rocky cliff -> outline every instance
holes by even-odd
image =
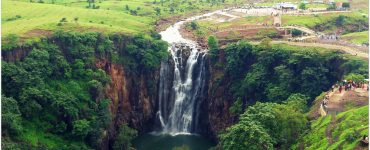
[[[156,69],[148,71],[133,71],[122,63],[113,62],[108,55],[101,56],[97,53],[96,59],[94,59],[94,67],[104,70],[111,80],[109,84],[105,86],[104,95],[111,100],[109,107],[112,116],[110,125],[103,134],[103,141],[101,144],[101,149],[109,149],[113,144],[119,128],[122,124],[127,124],[131,127],[139,131],[139,134],[149,132],[160,128],[156,115],[159,106],[159,90],[160,66]],[[233,123],[234,118],[228,111],[232,101],[227,99],[231,97],[227,92],[227,87],[222,85],[228,80],[223,80],[219,82],[224,71],[223,67],[216,66],[211,64],[206,55],[205,62],[205,83],[201,90],[202,93],[196,101],[196,108],[198,118],[194,123],[194,132],[201,134],[217,142],[217,133]],[[22,61],[32,49],[32,47],[23,47],[12,50],[2,52],[3,55],[2,60],[7,61]],[[68,51],[71,45],[67,46],[61,41],[57,40],[54,42],[63,53],[68,61],[69,57]],[[125,36],[123,42],[117,41],[113,41],[116,50],[125,49],[125,45],[129,44],[131,40]],[[185,57],[182,63],[186,63],[186,59],[189,57],[190,51],[189,47],[185,47],[182,52]],[[169,81],[167,87],[172,89],[173,71],[169,71],[168,78]],[[172,58],[168,58],[169,69],[174,70],[174,63]],[[167,108],[169,111],[172,103],[170,99]],[[200,71],[200,68],[195,68],[195,71]],[[172,99],[171,96],[167,98]]]
[[[105,70],[107,74],[111,77],[111,83],[106,87],[105,92],[108,98],[112,100],[110,107],[111,112],[112,116],[112,122],[109,127],[107,136],[110,146],[112,145],[116,136],[119,126],[123,124],[127,124],[131,127],[137,129],[139,133],[148,132],[152,130],[154,126],[155,116],[155,111],[157,96],[156,90],[156,86],[152,87],[148,87],[148,82],[153,81],[158,81],[159,72],[157,71],[148,74],[144,74],[134,75],[127,73],[123,65],[112,63],[106,60],[101,60],[96,63],[97,67]],[[106,145],[103,149],[108,148]]]

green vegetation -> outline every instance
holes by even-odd
[[[17,34],[27,38],[32,38],[35,36],[43,36],[48,35],[48,32],[57,30],[72,31],[90,31],[113,32],[120,32],[131,33],[148,32],[154,28],[153,24],[161,17],[168,17],[176,15],[198,12],[202,10],[215,9],[235,4],[240,3],[240,0],[234,1],[199,1],[195,0],[184,2],[177,0],[172,1],[164,0],[144,0],[140,1],[130,0],[124,0],[120,1],[112,0],[98,1],[90,0],[86,1],[70,0],[66,1],[50,0],[37,1],[21,0],[17,1],[13,0],[3,0],[2,5],[5,9],[2,10],[2,35]]]
[[[219,82],[229,81],[225,83],[229,87],[229,92],[233,94],[233,99],[242,98],[243,103],[252,103],[258,101],[263,101],[280,102],[286,100],[292,93],[301,93],[313,99],[323,91],[329,88],[334,83],[342,78],[344,74],[355,73],[362,68],[364,72],[357,72],[365,76],[367,72],[365,68],[367,66],[365,61],[357,60],[344,60],[342,55],[338,52],[321,49],[296,47],[284,45],[273,45],[270,49],[269,46],[253,46],[243,40],[238,43],[230,45],[224,49],[218,51],[225,53],[224,59],[213,63],[224,66],[225,72]]]
[[[88,33],[58,32],[48,40],[43,39],[39,42],[33,44],[28,56],[20,61],[12,62],[2,62],[2,105],[8,107],[3,107],[2,127],[4,140],[3,145],[5,147],[25,149],[23,147],[47,149],[88,149],[96,147],[100,144],[111,121],[111,115],[108,107],[111,101],[105,94],[104,89],[111,81],[106,72],[94,65],[100,60],[107,60],[113,63],[123,64],[128,74],[143,74],[148,73],[159,67],[161,60],[167,57],[167,44],[159,40],[156,34],[151,37],[142,35],[126,36],[118,34],[110,35],[103,35],[99,33]],[[124,145],[129,146],[127,140],[131,140],[137,132],[126,126],[121,128],[122,132],[118,138]],[[115,47],[118,43],[122,43],[119,47]]]
[[[365,77],[363,75],[359,74],[352,73],[350,74],[345,76],[344,79],[348,80],[349,82],[350,80],[355,82],[357,83],[360,82],[365,82],[364,78],[365,80]]]
[[[157,92],[154,73],[158,73],[161,61],[168,57],[168,44],[160,39],[160,35],[154,31],[156,22],[163,18],[170,22],[188,14],[240,4],[242,0],[109,0],[100,1],[90,0],[85,1],[75,0],[4,0],[2,14],[2,52],[15,52],[19,49],[28,54],[9,62],[2,61],[2,149],[95,149],[101,145],[104,140],[109,139],[109,146],[114,149],[132,149],[131,141],[138,136],[138,132],[118,116],[118,122],[112,123],[113,116],[109,110],[112,101],[105,91],[112,81],[107,71],[111,64],[123,67],[125,75],[132,77],[128,83],[135,87],[142,82],[149,93]],[[244,40],[220,48],[217,37],[212,35],[213,31],[258,23],[272,24],[270,15],[261,17],[246,17],[229,22],[205,21],[190,21],[185,27],[195,32],[197,36],[207,39],[211,68],[218,73],[212,91],[222,86],[227,87],[222,96],[233,118],[238,119],[236,123],[219,134],[220,142],[217,147],[227,150],[240,149],[297,149],[302,144],[309,149],[353,149],[359,146],[359,139],[368,132],[368,112],[368,106],[352,109],[354,106],[346,106],[347,111],[334,116],[322,117],[309,123],[307,113],[311,113],[307,107],[323,98],[322,92],[330,88],[333,84],[342,79],[361,81],[368,77],[368,65],[366,61],[345,55],[339,52],[316,48],[306,48],[283,45],[271,45],[271,38],[279,38],[278,32],[273,29],[260,30],[254,38],[263,39],[260,45],[252,45]],[[350,13],[324,14],[301,16],[282,16],[283,25],[301,25],[323,32],[339,31],[345,34],[343,38],[357,44],[368,44],[368,16],[363,12],[363,8],[356,2],[350,4],[343,2],[343,7],[354,9],[362,8]],[[325,8],[326,5],[301,4],[299,9],[316,8]],[[240,38],[239,33],[234,30],[227,39]],[[272,0],[258,5],[272,4],[284,0]],[[292,36],[299,36],[303,32],[293,29]],[[118,131],[111,136],[112,124]],[[330,135],[334,142],[328,141],[328,130],[332,131]],[[175,149],[189,149],[185,144]],[[98,66],[103,62],[108,62],[106,66]],[[134,101],[137,95],[129,95]],[[28,38],[35,38],[31,43]],[[151,94],[144,93],[144,97]]]
[[[299,5],[299,9],[304,10],[308,9],[307,8],[306,4],[304,3],[300,3]]]
[[[303,32],[297,29],[293,29],[292,28],[291,33],[293,37],[300,36],[301,36]]]
[[[218,43],[217,39],[213,36],[210,36],[208,39],[208,46],[211,52],[216,51],[217,51],[218,47]]]
[[[364,106],[362,107],[353,109],[340,113],[334,118],[330,115],[325,117],[320,117],[319,119],[312,121],[310,129],[300,139],[300,144],[304,144],[306,148],[310,150],[319,149],[355,149],[360,147],[360,141],[364,135],[368,135],[368,127],[369,129],[368,120],[368,106]],[[333,143],[331,144],[327,141],[327,137],[329,133],[333,139]],[[332,132],[328,133],[325,132],[329,127]]]
[[[298,95],[293,95],[285,104],[265,103],[256,103],[255,105],[248,107],[246,111],[240,117],[240,121],[226,130],[226,132],[220,135],[220,143],[225,150],[244,149],[256,150],[263,149],[273,149],[274,146],[278,146],[282,149],[288,149],[290,145],[295,143],[298,137],[306,127],[307,119],[303,114],[305,110],[300,108],[306,105],[307,98]]]
[[[104,9],[89,9],[49,4],[31,3],[7,0],[1,2],[4,8],[14,8],[12,9],[6,9],[6,11],[2,10],[2,35],[15,34],[19,34],[23,35],[36,29],[49,30],[59,30],[57,29],[80,31],[89,31],[93,30],[106,31],[113,31],[118,32],[120,31],[133,33],[136,32],[140,32],[153,28],[148,25],[153,21],[148,17],[144,17],[134,16],[116,11],[112,11]],[[23,17],[13,21],[7,21],[5,20],[15,15],[19,15]],[[58,22],[65,17],[63,26],[58,26]],[[74,18],[78,18],[78,21],[74,22]]]
[[[369,36],[368,38],[369,31],[365,31],[361,32],[355,32],[343,35],[343,36],[340,37],[344,39],[345,39],[351,42],[351,43],[358,44],[369,44]]]
[[[368,16],[364,15],[360,13],[352,12],[354,13],[339,13],[323,14],[309,15],[297,16],[283,15],[282,18],[282,23],[285,25],[299,25],[314,29],[317,31],[326,32],[331,32],[339,29],[343,29],[342,34],[354,32],[359,32],[363,31],[368,30]]]
[[[259,30],[257,34],[257,37],[254,38],[258,38],[262,39],[267,37],[268,38],[280,38],[280,36],[276,30],[274,29],[261,29],[263,30]]]
[[[121,125],[121,126],[118,133],[117,139],[116,139],[114,144],[113,147],[114,150],[126,150],[130,149],[132,145],[131,142],[134,138],[136,138],[138,134],[136,130],[132,129],[126,125]]]
[[[330,88],[333,84],[342,79],[345,74],[347,78],[355,80],[363,80],[364,76],[367,76],[367,62],[363,60],[353,59],[345,59],[342,54],[333,51],[321,49],[296,47],[285,45],[270,45],[269,43],[253,46],[244,41],[239,41],[238,43],[229,45],[225,48],[218,51],[219,54],[224,54],[224,60],[220,59],[216,62],[212,62],[216,66],[225,66],[225,72],[217,82],[226,84],[226,86],[231,88],[225,93],[230,93],[235,101],[228,111],[237,116],[241,114],[239,118],[239,122],[233,125],[220,134],[220,146],[224,149],[272,149],[277,148],[288,149],[297,142],[301,134],[308,130],[307,125],[308,120],[307,115],[309,110],[307,107],[311,105],[313,99],[318,95]],[[326,118],[320,118],[317,122],[324,122],[319,124],[315,122],[311,124],[315,129],[309,132],[317,141],[308,144],[315,145],[321,145],[313,148],[324,148],[329,145],[325,135],[325,128],[316,128],[326,123],[330,122],[330,117]],[[346,139],[354,137],[348,135]],[[322,100],[324,94],[318,99]],[[368,116],[366,114],[357,116]],[[338,133],[344,128],[340,128]]]

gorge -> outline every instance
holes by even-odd
[[[238,117],[250,106],[258,102],[269,102],[284,103],[291,95],[302,94],[309,106],[318,95],[329,88],[345,74],[352,73],[367,74],[367,69],[362,60],[353,58],[336,51],[312,48],[306,48],[283,45],[254,45],[242,40],[214,50],[206,50],[199,47],[194,41],[183,38],[178,29],[187,22],[213,13],[193,17],[176,23],[159,34],[155,33],[128,35],[115,33],[108,35],[96,32],[83,33],[73,32],[57,32],[51,36],[27,45],[23,45],[2,51],[3,56],[2,73],[3,96],[10,99],[11,105],[21,108],[16,115],[24,120],[24,131],[15,141],[22,148],[47,146],[45,147],[66,149],[73,147],[77,149],[113,149],[117,147],[130,145],[121,141],[127,132],[139,137],[133,141],[133,148],[144,149],[188,147],[192,149],[208,149],[219,141],[220,133],[238,121]],[[9,128],[5,133],[16,133],[17,129]],[[40,139],[35,143],[34,134],[39,134]],[[43,140],[51,137],[51,140]]]

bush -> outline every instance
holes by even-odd
[[[2,108],[2,119],[1,117],[2,125],[2,133],[4,134],[17,135],[20,133],[21,133],[22,128],[21,123],[21,116],[18,105],[18,102],[12,98],[9,98],[2,96],[1,100]]]
[[[261,30],[256,34],[259,35],[260,38],[279,38],[279,35],[277,31],[273,30],[272,30],[265,29]]]
[[[137,137],[138,133],[136,130],[131,128],[125,124],[120,126],[119,131],[117,137],[114,142],[113,149],[116,150],[126,150],[130,148],[132,146],[131,141],[135,138]]]
[[[350,3],[348,2],[343,2],[342,5],[343,8],[350,8]]]
[[[130,14],[136,16],[137,14],[137,10],[130,10]]]
[[[198,22],[192,21],[190,24],[191,29],[193,30],[197,30],[199,27],[200,26],[196,23]]]
[[[212,51],[219,49],[218,48],[218,42],[216,37],[214,36],[209,36],[208,41],[208,46],[211,52]]]
[[[335,25],[339,27],[344,25],[345,20],[345,16],[341,15],[339,15],[335,20]]]
[[[6,35],[3,39],[3,43],[2,48],[5,49],[11,49],[17,47],[18,45],[19,40],[19,36],[15,34],[10,34]]]
[[[308,9],[306,8],[306,4],[304,3],[300,3],[299,8],[299,9],[304,10]]]
[[[345,140],[349,142],[350,143],[351,143],[360,138],[361,137],[360,133],[356,130],[353,130],[353,131],[345,135]]]
[[[59,21],[62,22],[67,22],[67,19],[65,18],[63,18]]]
[[[352,73],[345,76],[346,81],[347,80],[350,80],[356,82],[356,83],[360,82],[364,82],[365,80],[364,81],[365,77],[363,75],[354,73]]]
[[[243,102],[242,102],[241,98],[238,98],[229,109],[230,112],[235,115],[241,115],[239,114],[243,113],[243,109],[242,106]]]
[[[297,29],[292,29],[291,32],[293,37],[300,36],[301,36],[303,32]]]
[[[72,134],[76,136],[76,137],[85,138],[87,134],[91,131],[90,122],[85,119],[81,119],[83,120],[78,120],[73,122],[73,127]]]

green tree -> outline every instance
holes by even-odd
[[[304,10],[308,9],[306,8],[306,4],[304,3],[300,3],[299,8],[299,9]]]
[[[271,138],[263,127],[258,124],[260,123],[250,120],[248,121],[241,121],[238,123],[226,129],[226,132],[221,134],[220,137],[220,142],[224,150],[239,150],[243,149],[254,150],[262,150],[260,149],[268,150],[272,150],[273,148],[272,140]]]
[[[10,34],[6,35],[3,39],[3,43],[2,48],[5,49],[11,49],[17,47],[19,40],[19,36],[15,34]]]
[[[300,30],[296,29],[292,29],[291,32],[293,37],[300,36],[301,36],[303,32]]]
[[[345,16],[341,15],[340,15],[336,18],[335,22],[336,26],[340,26],[339,27],[344,25],[345,20]]]
[[[138,134],[136,130],[131,128],[125,124],[123,125],[121,125],[116,139],[114,143],[113,148],[115,150],[126,150],[130,148],[132,146],[131,141],[135,138],[136,138]]]
[[[197,30],[199,27],[200,26],[196,23],[198,22],[192,21],[190,24],[191,29],[193,30]]]
[[[262,40],[260,44],[261,47],[265,49],[271,49],[272,48],[271,43],[271,39],[269,38],[266,38],[262,39]]]
[[[73,122],[73,128],[72,132],[76,137],[80,137],[80,138],[84,139],[86,136],[91,130],[90,126],[90,122],[88,120],[84,119],[80,120],[77,120]]]
[[[229,109],[230,112],[235,115],[241,115],[239,114],[243,113],[243,106],[242,108],[243,103],[241,99],[242,98],[238,98]]]
[[[293,108],[292,106],[284,104],[268,103],[263,103],[257,102],[255,105],[248,107],[244,113],[240,117],[240,121],[226,130],[226,132],[220,135],[220,143],[224,149],[272,149],[274,145],[281,147],[284,149],[289,149],[289,146],[297,142],[298,135],[302,134],[306,127],[307,119],[303,113]]]
[[[352,73],[345,76],[346,81],[347,80],[350,80],[358,83],[359,82],[364,82],[365,81],[365,77],[363,75],[354,73]]]
[[[295,93],[297,94],[291,94],[287,100],[283,102],[285,103],[283,104],[285,104],[295,110],[299,112],[304,113],[308,111],[308,107],[306,106],[308,106],[307,102],[308,102],[310,98],[309,97],[299,93]]]
[[[21,116],[18,105],[17,101],[15,99],[6,97],[2,95],[1,101],[2,109],[2,115],[1,119],[2,123],[2,134],[8,135],[14,135],[16,136],[20,134],[22,130],[21,120],[22,122]]]
[[[269,85],[268,86],[266,90],[266,95],[269,101],[280,102],[284,100],[288,97],[289,93],[289,91],[288,91],[283,87],[281,87],[275,86],[271,84]]]
[[[153,10],[155,10],[157,16],[160,16],[161,14],[161,9],[157,7]]]
[[[343,2],[342,5],[343,8],[350,8],[350,3],[348,2]]]
[[[217,38],[213,36],[209,36],[208,39],[208,46],[210,51],[214,51],[218,50],[218,43]]]
[[[351,59],[347,61],[340,66],[343,68],[344,68],[345,72],[343,73],[348,74],[353,73],[365,75],[366,78],[368,73],[368,63],[365,62],[365,61],[358,59]]]

